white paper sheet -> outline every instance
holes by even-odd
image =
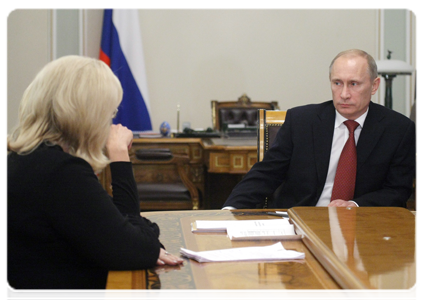
[[[232,248],[228,249],[196,252],[183,248],[180,249],[180,253],[184,256],[195,260],[199,262],[217,262],[240,261],[265,260],[265,261],[282,260],[304,259],[305,255],[304,253],[292,250],[287,250],[282,246],[281,241],[277,243],[269,246],[253,247]]]
[[[301,239],[301,235],[296,235],[294,228],[292,224],[285,225],[276,227],[254,228],[233,226],[227,226],[227,233],[228,237],[232,240],[254,240],[277,239]]]
[[[199,220],[195,221],[192,225],[192,232],[226,232],[227,226],[236,226],[242,228],[257,228],[255,229],[264,228],[273,228],[282,226],[286,225],[290,225],[289,220],[282,218],[280,219],[276,219],[254,220]]]

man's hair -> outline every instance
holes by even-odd
[[[103,152],[109,133],[113,114],[122,99],[122,88],[118,79],[106,64],[96,59],[78,56],[65,56],[49,63],[37,74],[35,78],[25,91],[22,98],[19,109],[19,122],[12,134],[8,136],[8,150],[23,154],[29,154],[43,142],[65,146],[70,154],[85,160],[92,166],[95,171],[99,171],[105,167],[109,161]]]
[[[332,61],[329,68],[329,78],[331,78],[331,74],[333,65],[334,63],[339,57],[344,56],[360,56],[366,59],[368,64],[368,72],[372,81],[378,77],[377,68],[376,62],[375,61],[371,55],[366,52],[362,50],[356,49],[351,49],[349,50],[343,51],[338,54]]]

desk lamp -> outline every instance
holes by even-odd
[[[386,84],[385,89],[385,106],[392,109],[392,83],[393,79],[398,75],[411,75],[414,69],[411,65],[403,61],[399,60],[391,60],[391,53],[393,52],[388,50],[387,60],[380,60],[376,61],[378,72],[385,80]]]

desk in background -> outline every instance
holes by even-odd
[[[205,209],[220,209],[234,187],[251,168],[257,160],[257,142],[256,138],[246,139],[208,138],[142,138],[138,139],[134,139],[131,150],[131,154],[140,149],[169,148],[173,154],[184,154],[190,157],[189,163],[186,167],[187,172],[190,179],[198,189],[201,195],[200,208]],[[110,186],[110,182],[111,178],[109,174],[105,174],[101,179],[104,187],[108,190]]]
[[[303,240],[282,241],[283,247],[305,253],[305,260],[265,262],[234,262],[202,263],[186,260],[183,266],[172,266],[158,267],[148,270],[126,271],[109,271],[107,289],[113,289],[333,289],[345,288],[350,289],[409,289],[415,284],[416,280],[414,215],[407,210],[399,208],[354,208],[355,222],[354,230],[348,230],[353,239],[349,240],[339,236],[339,218],[346,209],[332,208],[301,207],[288,210],[291,219],[299,232],[304,235]],[[161,229],[161,241],[171,253],[178,254],[181,247],[196,251],[200,251],[251,246],[263,246],[272,244],[277,241],[230,241],[225,234],[192,233],[190,224],[196,220],[234,220],[278,218],[266,214],[265,210],[246,210],[224,211],[202,211],[151,212],[142,214],[159,225]],[[348,256],[346,249],[352,249]]]
[[[206,155],[204,161],[207,167],[207,171],[211,173],[246,174],[257,161],[257,138],[251,139],[206,139],[202,141],[204,150]]]
[[[206,198],[205,209],[219,209],[223,207],[224,203],[237,183],[241,181],[243,177],[257,161],[257,139],[234,139],[207,139],[203,140],[204,158],[204,163],[206,167]]]

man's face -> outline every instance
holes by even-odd
[[[343,116],[348,119],[354,120],[361,116],[367,109],[371,100],[371,96],[375,94],[379,86],[380,78],[377,78],[372,81],[369,74],[367,60],[360,56],[350,56],[346,55],[338,58],[333,65],[330,80],[334,105],[337,111]]]

